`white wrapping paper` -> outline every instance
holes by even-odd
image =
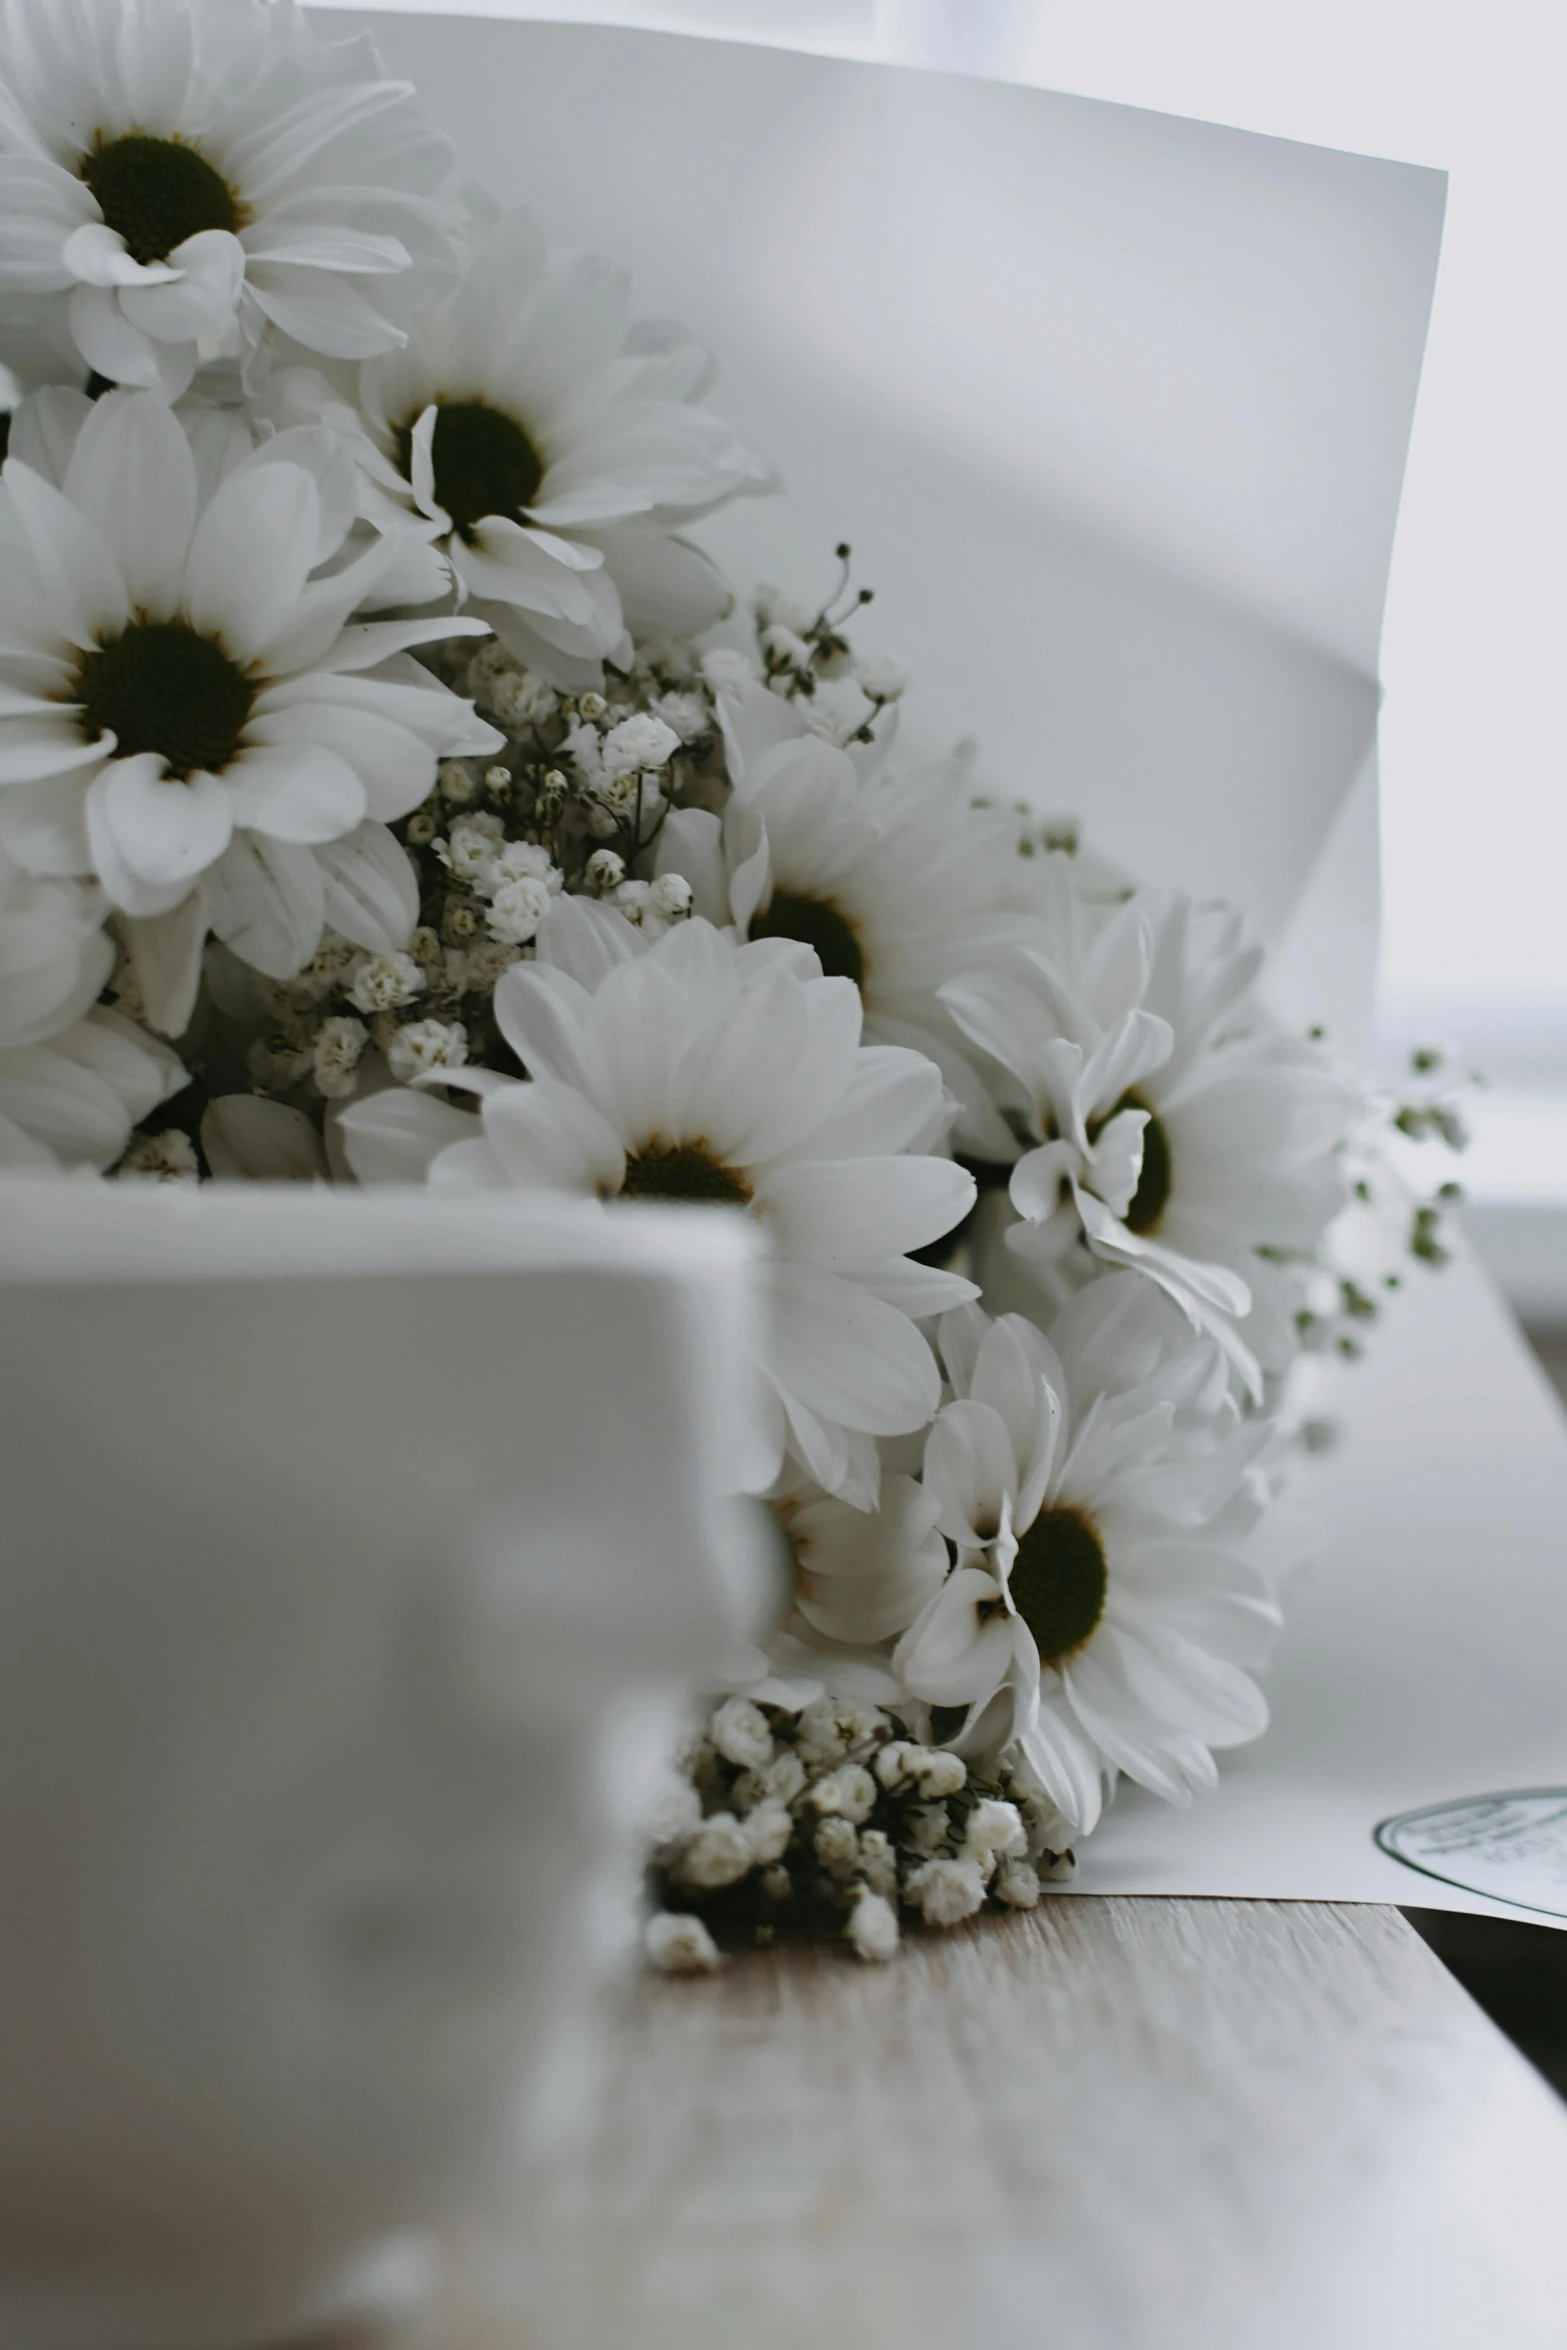
[[[557,236],[624,259],[646,311],[678,317],[718,356],[720,410],[780,468],[786,496],[741,503],[701,532],[743,586],[763,576],[804,597],[831,580],[833,545],[847,537],[878,600],[857,633],[911,668],[910,735],[932,751],[977,736],[984,776],[1009,795],[1082,814],[1096,840],[1139,873],[1232,898],[1276,937],[1374,746],[1378,640],[1390,547],[1439,241],[1442,175],[1046,92],[718,42],[608,28],[357,10],[320,12],[324,30],[368,30],[460,146],[464,169],[506,203],[531,201]]]

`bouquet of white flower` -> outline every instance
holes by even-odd
[[[659,1963],[709,1964],[707,1916],[753,1934],[827,1925],[872,1958],[895,1946],[899,1903],[934,1924],[1036,1898],[1124,1774],[1179,1804],[1214,1782],[1214,1752],[1265,1727],[1254,1679],[1280,1616],[1258,1529],[1292,1440],[1286,1375],[1304,1344],[1349,1348],[1376,1300],[1334,1268],[1329,1228],[1376,1184],[1375,1114],[1323,1048],[1269,1016],[1239,916],[1128,880],[1022,804],[986,802],[962,754],[928,767],[898,761],[899,670],[853,649],[850,555],[819,606],[762,589],[742,630],[727,581],[685,526],[772,481],[768,465],[706,407],[707,355],[673,326],[633,318],[623,277],[453,185],[451,152],[364,41],[321,42],[288,0],[8,0],[0,49],[0,347],[16,378],[0,513],[0,1165],[171,1180],[333,1180],[517,1191],[607,1214],[618,1199],[726,1203],[767,1235],[766,1492],[787,1590],[664,1795],[652,1804]]]

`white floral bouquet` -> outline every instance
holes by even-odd
[[[856,650],[849,549],[819,604],[759,590],[747,620],[688,525],[773,483],[768,465],[706,406],[707,356],[673,325],[634,318],[622,275],[454,182],[452,152],[364,40],[320,41],[288,0],[5,0],[0,58],[0,350],[16,382],[0,496],[0,1165],[129,1179],[395,1182],[573,1200],[596,1216],[622,1198],[728,1204],[767,1237],[761,1490],[781,1567],[779,1604],[650,1809],[659,1964],[711,1964],[714,1925],[752,1937],[828,1928],[872,1958],[896,1946],[900,1905],[932,1924],[1038,1899],[1124,1775],[1180,1804],[1214,1782],[1214,1752],[1264,1729],[1256,1669],[1280,1621],[1261,1523],[1300,1428],[1288,1375],[1303,1347],[1351,1350],[1377,1298],[1331,1237],[1349,1197],[1378,1189],[1377,1114],[1321,1047],[1270,1017],[1238,915],[1125,877],[1023,803],[982,796],[966,760],[899,762],[900,671]],[[1403,1111],[1406,1126],[1452,1123],[1435,1094]],[[1439,1253],[1431,1205],[1416,1210],[1415,1253]]]

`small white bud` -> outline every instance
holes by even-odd
[[[1035,1868],[1026,1860],[1009,1858],[1001,1861],[991,1887],[993,1897],[1009,1907],[1020,1909],[1031,1909],[1037,1906],[1041,1895],[1040,1880]]]
[[[898,1882],[896,1852],[887,1833],[877,1829],[862,1830],[859,1838],[858,1873],[871,1890],[891,1898],[896,1895]]]
[[[408,953],[393,952],[369,955],[355,967],[347,992],[349,1000],[357,1010],[368,1015],[405,1006],[426,990],[426,975],[416,960]]]
[[[648,908],[651,892],[649,883],[633,879],[622,882],[614,892],[611,903],[632,924],[640,927]]]
[[[861,690],[869,699],[880,702],[892,702],[900,699],[910,683],[908,673],[892,660],[881,657],[864,657],[855,662],[855,678]]]
[[[459,881],[475,885],[482,881],[498,846],[504,838],[504,829],[499,818],[488,810],[453,823],[447,840],[434,842],[435,854]]]
[[[651,713],[641,712],[622,720],[603,737],[600,754],[606,775],[632,775],[663,769],[680,747],[680,738],[673,728]]]
[[[761,648],[770,670],[791,673],[797,672],[809,666],[811,657],[810,647],[796,631],[780,623],[764,629],[760,638]]]
[[[773,1800],[764,1800],[746,1817],[745,1826],[752,1862],[759,1866],[771,1865],[782,1859],[793,1837],[794,1823],[792,1815],[785,1805]]]
[[[929,1763],[922,1768],[919,1778],[922,1791],[929,1799],[938,1800],[960,1793],[967,1783],[967,1768],[960,1757],[946,1750],[935,1750],[931,1754]]]
[[[896,1791],[917,1783],[922,1764],[930,1758],[931,1750],[904,1740],[892,1740],[879,1750],[874,1763],[875,1774],[883,1787],[889,1791]]]
[[[120,1180],[181,1184],[195,1184],[201,1181],[198,1156],[190,1138],[180,1130],[171,1128],[152,1136],[139,1136],[134,1140],[114,1171]]]
[[[441,794],[449,803],[459,806],[467,805],[476,795],[476,787],[470,769],[461,760],[448,760],[440,763],[437,772],[437,780]]]
[[[609,849],[598,849],[588,857],[584,877],[589,890],[598,895],[606,895],[618,888],[625,878],[625,862],[618,853]]]
[[[904,1838],[908,1849],[919,1854],[933,1854],[939,1851],[950,1834],[950,1821],[945,1803],[935,1802],[915,1806],[910,1814],[904,1830]]]
[[[534,938],[552,902],[551,891],[544,880],[529,875],[504,882],[495,891],[486,918],[489,934],[501,945],[519,946],[528,943]]]
[[[558,695],[541,679],[525,671],[517,671],[497,678],[487,689],[488,703],[506,725],[520,730],[540,725],[553,716],[559,705]]]
[[[740,1768],[761,1772],[774,1757],[774,1742],[767,1719],[758,1707],[742,1697],[728,1698],[717,1710],[710,1729],[711,1741],[723,1757]]]
[[[813,1701],[798,1717],[797,1750],[805,1762],[828,1763],[843,1759],[859,1748],[885,1735],[890,1726],[886,1715],[878,1709],[855,1700],[826,1697]]]
[[[776,1755],[761,1773],[761,1783],[765,1794],[787,1804],[795,1802],[803,1791],[807,1782],[807,1773],[798,1755],[791,1750],[784,1750]]]
[[[712,723],[712,714],[706,702],[699,694],[682,691],[672,691],[657,697],[652,706],[655,713],[684,743],[694,740],[710,730]]]
[[[461,1022],[445,1023],[435,1019],[427,1019],[398,1028],[387,1049],[388,1068],[395,1082],[409,1084],[421,1075],[438,1068],[463,1066],[467,1057],[467,1034]]]
[[[316,1089],[328,1100],[348,1098],[357,1088],[359,1062],[369,1038],[369,1031],[361,1020],[334,1015],[323,1022],[314,1044],[312,1074]]]
[[[732,647],[716,647],[705,653],[700,662],[701,674],[713,693],[736,692],[757,680],[756,664],[747,653]]]
[[[1043,1856],[1066,1853],[1070,1848],[1075,1834],[1072,1826],[1051,1799],[1039,1792],[1026,1791],[1019,1794],[1016,1800],[1027,1833],[1029,1857],[1037,1861]]]
[[[670,873],[658,877],[651,885],[649,904],[651,910],[662,922],[671,923],[688,918],[692,909],[694,894],[690,883],[682,875]]]
[[[702,1816],[701,1800],[694,1786],[687,1779],[671,1776],[649,1806],[644,1822],[644,1833],[654,1849],[659,1850],[681,1842],[700,1827]]]
[[[560,892],[564,877],[541,844],[522,840],[508,840],[495,850],[489,864],[489,876],[494,887],[525,878],[537,880],[545,884],[552,894]]]
[[[1023,1823],[1016,1806],[1009,1802],[986,1799],[977,1804],[967,1820],[964,1837],[965,1853],[981,1861],[982,1866],[1000,1859],[1027,1857],[1027,1839]]]
[[[860,1959],[872,1963],[887,1963],[896,1954],[901,1939],[896,1913],[890,1902],[877,1892],[865,1888],[859,1895],[845,1925],[845,1934]]]
[[[712,1972],[721,1965],[721,1956],[704,1922],[699,1917],[659,1911],[649,1918],[644,1929],[643,1946],[649,1963],[661,1973],[686,1974]]]
[[[816,1829],[813,1842],[817,1857],[831,1875],[846,1877],[853,1873],[858,1861],[858,1838],[852,1824],[845,1818],[832,1816],[822,1820]]]
[[[673,1873],[683,1882],[702,1889],[716,1889],[737,1881],[748,1872],[753,1860],[747,1827],[730,1812],[711,1814],[691,1836],[678,1856]]]
[[[927,1862],[908,1879],[904,1889],[905,1898],[918,1907],[927,1926],[951,1927],[981,1909],[986,1891],[979,1868],[972,1859],[935,1858]]]
[[[820,1813],[838,1815],[857,1826],[870,1816],[877,1798],[877,1786],[869,1771],[857,1763],[846,1763],[816,1783],[810,1792],[810,1801]]]

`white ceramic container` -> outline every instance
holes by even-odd
[[[62,1183],[0,1189],[0,2340],[7,2350],[238,2350],[290,2339],[387,2269],[389,2250],[478,2193],[515,2146],[544,2060],[598,1969],[592,1914],[607,1872],[629,1873],[620,1805],[605,1794],[602,1748],[626,1708],[712,1666],[726,1623],[723,1495],[741,1461],[746,1241],[723,1216],[524,1214],[512,1203],[238,1189],[189,1195]]]

